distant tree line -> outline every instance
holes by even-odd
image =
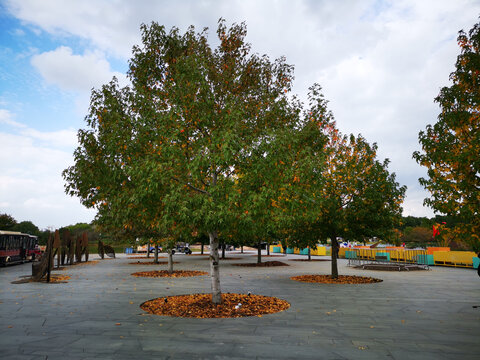
[[[0,230],[7,231],[14,231],[37,236],[40,245],[45,245],[49,236],[55,229],[44,229],[42,230],[31,221],[23,221],[19,222],[12,216],[6,213],[0,214]],[[65,226],[59,230],[68,229],[73,236],[76,236],[86,232],[90,243],[95,242],[99,239],[100,235],[96,230],[95,225],[84,223],[76,223],[78,224]]]
[[[452,249],[473,250],[468,242],[463,241],[463,239],[456,236],[452,233],[452,229],[463,225],[457,217],[441,215],[437,215],[431,218],[409,216],[403,217],[401,225],[396,232],[396,237],[391,241],[397,245],[405,243],[408,247],[423,246],[436,246],[443,245],[451,247]],[[433,234],[434,226],[439,232],[435,237]]]

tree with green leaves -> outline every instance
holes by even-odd
[[[265,161],[263,149],[277,137],[277,133],[298,127],[298,117],[287,97],[293,77],[293,68],[281,58],[272,62],[267,56],[261,57],[250,52],[250,45],[245,42],[246,28],[244,24],[234,25],[228,29],[221,19],[217,31],[219,46],[213,50],[208,43],[207,29],[197,34],[192,26],[183,36],[176,27],[169,32],[159,24],[142,25],[142,45],[134,47],[128,75],[133,85],[120,89],[115,80],[101,89],[93,91],[89,114],[86,119],[90,129],[78,131],[80,145],[75,154],[75,164],[64,172],[68,193],[79,197],[85,206],[98,208],[99,218],[110,224],[140,233],[153,232],[171,237],[193,231],[204,232],[209,234],[212,301],[217,304],[221,302],[218,247],[220,234],[228,234],[240,217],[249,215],[238,205],[247,194],[243,192],[247,187],[239,185],[238,179],[256,177],[264,170],[257,163]],[[264,192],[254,189],[260,196],[266,196]]]
[[[339,247],[338,238],[360,239],[386,236],[393,232],[395,227],[401,221],[401,207],[405,194],[406,188],[398,184],[395,179],[395,174],[390,174],[388,170],[388,159],[381,163],[377,158],[377,144],[370,145],[361,135],[356,137],[352,135],[348,136],[341,134],[337,128],[332,114],[327,109],[327,102],[321,94],[321,87],[316,85],[310,89],[312,94],[309,114],[312,120],[316,122],[328,139],[324,146],[323,153],[326,158],[326,167],[321,158],[319,165],[313,171],[314,178],[299,199],[305,205],[301,220],[306,224],[302,229],[308,229],[313,236],[318,240],[329,238],[331,242],[332,271],[332,278],[338,278],[337,260]],[[305,237],[305,245],[311,245],[312,235]]]
[[[12,230],[12,229],[17,223],[17,222],[11,215],[4,213],[5,214],[0,214],[0,230]]]
[[[468,33],[460,31],[457,40],[460,47],[460,54],[457,58],[455,71],[450,74],[451,86],[442,88],[435,100],[440,106],[441,112],[438,116],[438,121],[433,125],[427,125],[426,130],[419,133],[419,141],[423,150],[413,153],[414,159],[428,170],[428,178],[419,179],[421,185],[430,192],[430,197],[423,202],[437,212],[451,216],[459,223],[454,228],[457,237],[467,241],[475,251],[480,251],[480,92],[480,23],[476,23]]]
[[[328,169],[325,174],[326,182],[321,194],[326,198],[321,207],[321,217],[317,223],[330,239],[332,248],[332,278],[338,277],[337,259],[339,247],[337,237],[364,240],[362,239],[376,237],[380,238],[390,236],[401,219],[402,205],[405,194],[406,187],[400,186],[396,181],[394,173],[390,174],[388,170],[388,160],[381,162],[376,159],[377,144],[369,145],[362,136],[341,136],[335,132],[332,136],[332,152],[328,160]]]

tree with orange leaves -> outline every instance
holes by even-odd
[[[468,33],[460,31],[457,40],[460,47],[460,54],[457,58],[455,71],[450,74],[451,86],[442,88],[435,100],[440,106],[441,111],[435,124],[427,126],[426,130],[419,133],[419,141],[423,150],[412,155],[419,164],[426,167],[428,171],[428,178],[419,179],[420,183],[430,192],[430,197],[423,202],[437,212],[452,216],[458,223],[452,230],[456,237],[469,244],[473,250],[480,251],[480,96],[480,23],[476,23]]]
[[[312,236],[318,240],[330,239],[332,249],[331,278],[338,278],[337,258],[339,247],[338,238],[361,240],[374,237],[384,238],[390,235],[400,220],[402,210],[401,206],[407,189],[396,182],[395,175],[388,172],[388,160],[381,162],[377,159],[377,144],[370,145],[363,136],[344,135],[336,127],[333,115],[327,109],[327,102],[321,94],[321,87],[315,84],[311,89],[311,102],[310,107],[311,121],[315,123],[327,137],[328,141],[323,145],[323,149],[318,152],[318,167],[310,163],[309,168],[313,176],[308,185],[302,187],[301,199],[305,205],[305,216],[295,219],[300,224],[296,243],[311,245]]]

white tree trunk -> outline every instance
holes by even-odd
[[[212,302],[215,304],[221,304],[222,300],[221,295],[220,283],[219,264],[219,257],[218,248],[219,244],[217,234],[214,230],[214,232],[209,232],[210,246],[210,272],[211,280]]]

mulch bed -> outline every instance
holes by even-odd
[[[299,261],[303,262],[316,261],[331,261],[331,259],[310,259],[312,260],[304,259],[287,259],[290,261]]]
[[[135,262],[130,262],[127,264],[138,265],[157,265],[168,264],[168,261],[159,261],[158,263],[152,262],[139,261]],[[177,264],[180,262],[173,261],[173,264]]]
[[[50,277],[50,283],[67,283],[70,278],[70,276],[66,275],[55,275],[51,274]],[[11,282],[13,284],[18,284],[29,283],[36,282],[30,277],[32,276],[27,276],[23,279],[22,279]],[[47,283],[47,278],[45,275],[45,277],[41,279],[40,283]]]
[[[97,263],[101,260],[91,260],[87,262],[83,261],[81,262],[76,262],[72,265],[77,266],[90,265],[94,265],[99,264]]]
[[[266,267],[285,266],[289,266],[288,264],[278,261],[265,261],[267,262],[257,263],[248,263],[232,264],[235,266],[254,267]]]
[[[300,276],[291,277],[292,280],[311,283],[334,284],[359,284],[376,283],[384,281],[376,278],[368,277],[357,276],[347,275],[339,275],[337,279],[332,279],[330,275],[302,275]]]
[[[208,275],[208,273],[203,271],[194,271],[178,270],[172,271],[174,272],[170,274],[167,270],[158,270],[156,271],[145,271],[132,273],[131,275],[137,277],[175,277],[173,278],[182,277],[190,277],[197,276]]]
[[[200,318],[231,318],[253,316],[261,317],[262,315],[276,313],[287,309],[291,306],[287,301],[273,297],[262,296],[262,295],[226,293],[222,295],[222,304],[218,305],[214,305],[211,301],[211,294],[197,294],[163,297],[147,301],[140,305],[141,308],[151,314],[177,317]]]

